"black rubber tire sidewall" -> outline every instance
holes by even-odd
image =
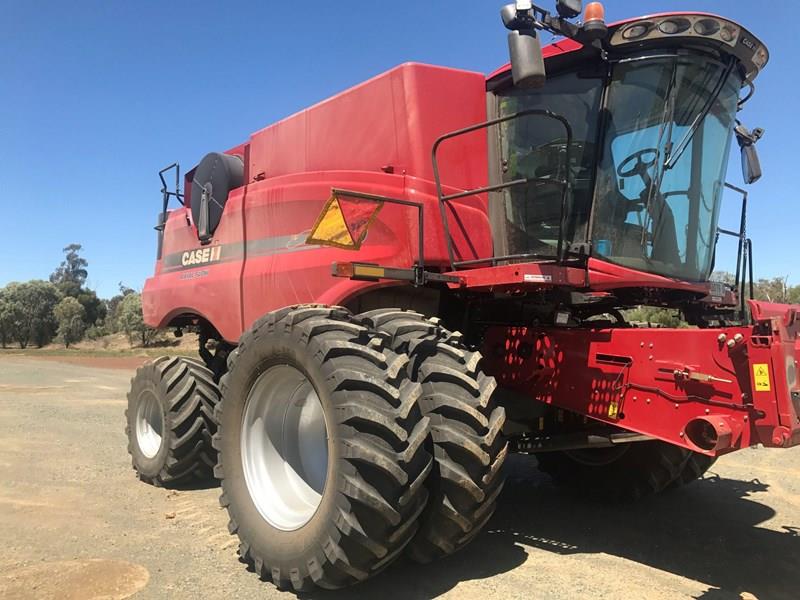
[[[139,370],[133,380],[127,414],[127,422],[129,430],[129,449],[135,467],[140,475],[156,481],[165,468],[169,453],[169,441],[171,430],[169,412],[164,403],[165,393],[156,369],[153,364],[147,364]],[[162,438],[160,447],[154,457],[150,458],[143,453],[139,445],[136,427],[136,420],[139,406],[150,393],[154,396],[161,411],[162,421]]]
[[[317,554],[316,550],[330,537],[338,539],[339,533],[332,524],[341,496],[337,491],[337,477],[343,466],[338,454],[336,439],[336,426],[333,420],[334,409],[329,391],[322,383],[324,379],[319,363],[296,343],[291,344],[289,335],[275,332],[266,336],[238,357],[236,367],[226,380],[225,407],[222,413],[220,426],[227,433],[221,437],[221,449],[224,459],[226,494],[230,502],[229,508],[234,515],[239,528],[248,532],[248,541],[256,555],[273,557],[280,556],[281,560],[270,560],[283,571]],[[328,434],[328,466],[325,486],[319,507],[308,523],[293,531],[284,531],[272,526],[262,516],[253,502],[245,480],[240,446],[242,421],[247,397],[259,376],[269,368],[279,364],[288,364],[300,370],[313,385],[322,406]]]

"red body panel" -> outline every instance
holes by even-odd
[[[484,369],[498,379],[499,384],[544,402],[606,423],[648,435],[707,454],[717,454],[760,443],[766,446],[783,447],[800,443],[800,384],[796,375],[800,351],[800,308],[753,302],[751,308],[757,319],[755,326],[720,329],[639,329],[495,328],[489,331],[484,346]],[[698,447],[687,434],[687,428],[697,419],[708,420],[721,431],[719,445],[712,449]]]
[[[332,278],[331,262],[352,260],[352,252],[303,244],[333,187],[413,200],[424,204],[426,263],[436,266],[449,264],[429,153],[435,139],[446,132],[486,120],[485,79],[481,74],[416,64],[406,64],[253,134],[249,144],[228,152],[247,156],[248,185],[232,193],[209,247],[221,246],[218,260],[186,266],[181,259],[185,252],[201,249],[188,206],[171,212],[165,229],[163,253],[154,276],[145,283],[143,307],[147,324],[162,328],[180,314],[196,314],[211,322],[225,339],[234,343],[245,329],[267,311],[304,301],[338,304],[376,284]],[[385,204],[358,255],[359,260],[410,267],[417,247],[417,214],[414,208]],[[491,255],[491,236],[484,198],[453,203],[455,214],[451,222],[455,253],[466,260]],[[485,131],[451,146],[439,161],[453,191],[486,185],[488,174]]]

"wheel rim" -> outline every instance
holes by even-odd
[[[160,405],[155,395],[151,392],[147,391],[142,396],[138,405],[136,417],[136,434],[138,446],[145,457],[150,458],[155,457],[161,447],[163,434],[163,417]]]
[[[278,365],[268,369],[258,377],[247,397],[242,424],[241,451],[245,480],[251,498],[262,517],[275,528],[286,531],[292,531],[300,528],[310,521],[320,504],[327,478],[328,462],[328,436],[321,403],[314,387],[303,373],[290,365]]]

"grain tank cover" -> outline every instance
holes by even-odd
[[[441,134],[486,120],[485,76],[477,73],[413,63],[404,64],[253,134],[251,138],[249,170],[251,181],[304,172],[347,170],[352,171],[382,171],[433,179],[430,152],[434,141]],[[458,151],[450,153],[449,183],[466,188],[484,184],[486,177],[485,140],[476,136]]]

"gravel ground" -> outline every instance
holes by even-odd
[[[236,540],[226,532],[226,514],[217,504],[217,487],[174,491],[150,487],[135,480],[126,451],[123,412],[131,370],[105,369],[6,355],[0,357],[0,598],[292,598],[250,574],[236,556]],[[634,506],[600,506],[559,492],[546,477],[536,473],[534,458],[511,457],[508,481],[496,514],[485,531],[460,554],[426,567],[400,561],[378,578],[344,592],[314,594],[320,598],[459,598],[488,600],[496,598],[614,598],[793,599],[800,596],[800,495],[799,451],[759,450],[742,451],[718,461],[711,476],[690,486]]]

